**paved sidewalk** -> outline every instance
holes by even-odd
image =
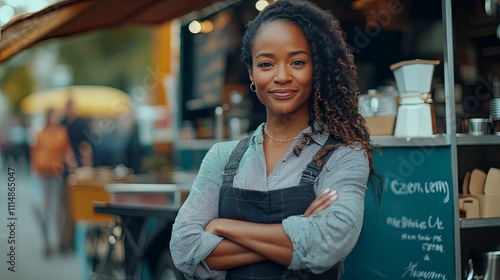
[[[38,183],[36,179],[31,177],[27,168],[21,164],[18,166],[0,162],[0,279],[5,280],[82,280],[83,270],[79,264],[80,262],[74,253],[70,253],[63,255],[55,255],[49,259],[45,258],[42,242],[41,229],[39,224],[35,217],[36,205],[41,202],[42,198]],[[15,216],[16,220],[8,220],[8,195],[7,191],[9,179],[13,182],[14,178],[16,183],[15,206]],[[15,222],[15,230],[11,233],[15,235],[15,272],[9,271],[8,254],[10,250],[8,242],[11,231],[8,227],[10,222]],[[15,169],[15,176],[9,176],[8,172],[9,167]]]

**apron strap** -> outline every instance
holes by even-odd
[[[318,176],[322,170],[323,164],[320,168],[317,163],[316,160],[313,159],[307,166],[303,172],[301,177],[300,184],[302,186],[313,186],[314,182],[316,181]],[[327,140],[323,146],[323,147],[329,145],[339,143],[341,142],[335,138],[330,134],[330,135]],[[331,156],[337,149],[337,146],[329,151],[324,155],[322,159],[324,164],[328,161]]]
[[[226,165],[222,173],[223,175],[223,182],[222,187],[226,186],[231,187],[233,184],[234,177],[239,167],[240,161],[243,155],[249,147],[250,137],[247,137],[240,140],[235,148],[232,152]]]

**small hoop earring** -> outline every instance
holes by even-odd
[[[250,85],[250,88],[252,92],[256,92],[256,87],[254,82],[253,81]]]

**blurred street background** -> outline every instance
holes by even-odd
[[[11,280],[37,279],[41,280],[66,279],[78,279],[82,272],[83,268],[74,253],[70,253],[62,255],[56,255],[52,258],[46,258],[45,256],[42,238],[40,231],[40,224],[37,215],[37,206],[42,202],[42,194],[36,176],[31,176],[24,159],[19,162],[14,162],[9,159],[7,162],[0,161],[0,165],[2,172],[0,172],[0,196],[3,201],[0,204],[3,208],[0,212],[0,220],[2,224],[0,228],[0,248],[2,248],[0,258],[0,279]],[[10,266],[7,262],[6,249],[9,234],[7,227],[7,207],[5,206],[7,201],[7,168],[15,169],[16,195],[16,206],[15,210],[16,224],[16,273],[11,273],[6,269]]]

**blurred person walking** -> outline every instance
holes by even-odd
[[[87,136],[90,132],[89,124],[86,120],[82,118],[76,113],[75,104],[73,100],[69,99],[66,105],[66,109],[64,117],[61,124],[66,127],[71,145],[74,154],[77,162],[80,167],[82,164],[82,160],[88,159],[89,155],[87,154],[92,151],[87,149],[91,149],[91,144]]]
[[[47,124],[38,134],[31,150],[32,170],[36,172],[39,178],[43,190],[43,202],[41,206],[41,214],[42,230],[45,248],[45,255],[48,257],[54,254],[56,249],[60,246],[61,234],[64,217],[67,213],[63,211],[62,204],[63,173],[66,165],[71,173],[76,168],[77,164],[72,150],[70,144],[68,134],[65,127],[59,124],[58,118],[54,110],[49,109],[46,116]]]
[[[66,109],[64,118],[61,123],[66,128],[72,150],[78,166],[92,166],[92,147],[87,136],[90,131],[90,129],[87,121],[77,115],[73,99],[69,99],[66,105]],[[75,222],[72,218],[71,211],[71,203],[69,193],[69,187],[67,183],[68,168],[65,168],[63,175],[65,184],[62,193],[63,208],[65,213],[69,213],[65,217],[61,239],[61,244],[60,251],[64,253],[68,252],[73,247],[74,243]]]
[[[11,115],[7,117],[5,123],[0,123],[0,126],[4,126],[6,127],[2,130],[6,133],[0,133],[0,150],[2,150],[2,159],[4,163],[23,169],[27,166],[24,165],[29,162],[29,147],[28,143],[27,138],[26,128],[21,118],[15,115]]]

